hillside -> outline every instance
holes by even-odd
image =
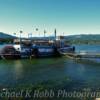
[[[79,44],[100,44],[100,35],[96,34],[97,35],[93,35],[89,34],[91,35],[72,35],[64,37],[67,38],[65,39],[71,42],[69,43],[71,43],[74,44],[72,43]]]
[[[81,34],[81,35],[69,35],[69,36],[66,36],[64,37],[67,41],[69,41],[71,44],[100,44],[100,35],[96,34],[94,35],[89,34],[89,35],[84,35],[84,34]],[[16,38],[15,36],[9,35],[7,33],[0,32],[0,40],[2,40],[2,42],[10,42],[10,41],[13,41],[14,38]],[[29,39],[33,39],[34,40],[34,39],[47,39],[48,40],[48,39],[54,39],[54,37],[52,36],[51,37],[46,37],[46,38],[43,37],[33,37]],[[0,41],[1,42],[1,41]]]
[[[86,40],[100,40],[100,35],[96,34],[97,35],[90,35],[92,34],[86,35],[82,35],[84,34],[80,35],[72,35],[66,36],[66,38],[71,40],[75,39]]]
[[[6,33],[0,32],[0,39],[11,39],[16,38],[14,36],[10,35],[9,35]]]

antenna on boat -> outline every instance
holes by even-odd
[[[55,40],[56,40],[57,34],[56,28],[54,31],[55,36]]]
[[[46,30],[44,30],[44,38],[46,34]]]
[[[40,31],[38,30],[40,29],[36,28],[36,32]],[[40,34],[39,35],[40,37]]]
[[[23,32],[24,31],[20,30],[20,45],[21,43],[21,35]]]

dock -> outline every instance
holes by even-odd
[[[86,52],[79,51],[81,52],[68,53],[63,53],[63,55],[71,59],[76,59],[89,58],[100,58],[100,52],[90,52],[84,51]]]

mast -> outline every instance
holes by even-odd
[[[57,34],[56,28],[54,31],[55,36],[55,40],[56,40]]]
[[[44,38],[46,35],[46,30],[44,30]]]
[[[24,31],[20,30],[20,44],[21,46],[22,39],[21,35],[23,32]]]

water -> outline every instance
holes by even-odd
[[[92,60],[72,60],[65,57],[61,57],[63,58],[54,58],[34,59],[30,60],[26,59],[22,60],[0,60],[0,87],[15,87],[19,85],[25,85],[38,84],[38,83],[50,81],[54,83],[55,84],[50,84],[56,86],[58,85],[61,86],[64,86],[64,88],[70,88],[68,89],[75,88],[73,89],[80,88],[95,88],[95,89],[99,88],[100,84],[100,63],[91,61]],[[98,51],[100,50],[100,46],[93,47],[93,49],[92,48],[91,46],[87,46],[87,49],[85,45],[83,46],[76,46],[76,50],[83,50],[83,47],[85,51],[86,49],[90,50],[90,49],[94,50]]]
[[[80,45],[75,45],[76,49],[76,52],[82,51],[93,52],[100,52],[100,45],[88,45],[82,44]]]

